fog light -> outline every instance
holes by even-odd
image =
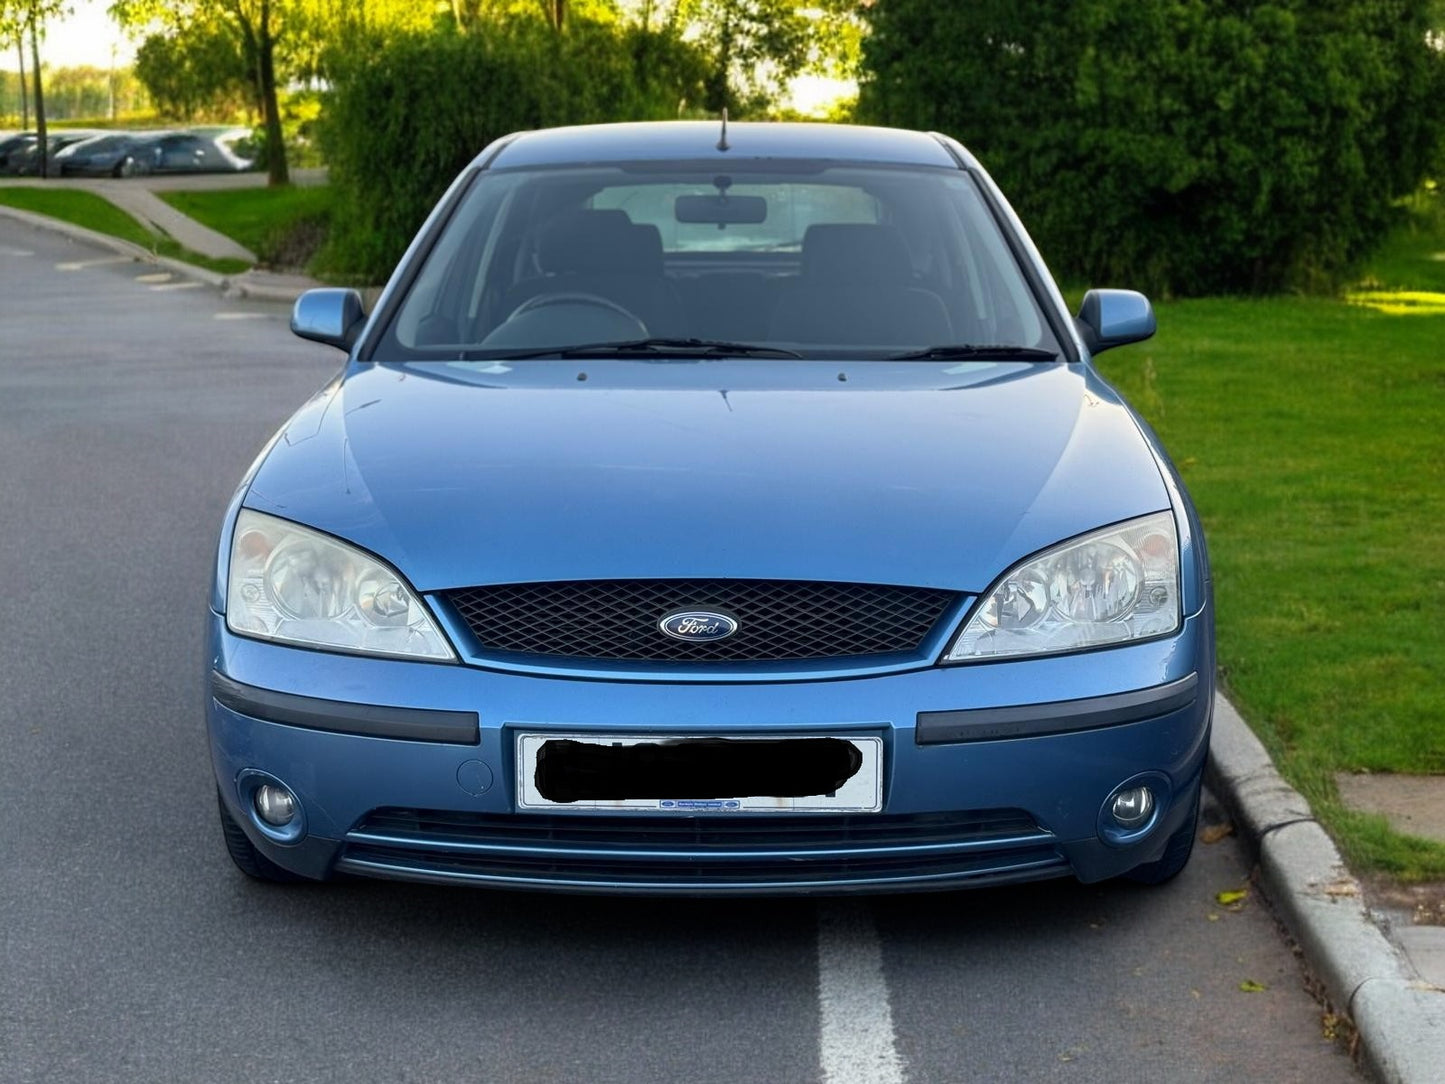
[[[1110,809],[1113,819],[1122,827],[1128,829],[1136,828],[1144,824],[1153,813],[1155,804],[1152,792],[1149,788],[1141,786],[1121,791],[1114,798]]]
[[[285,788],[269,784],[264,784],[256,789],[253,800],[257,814],[264,822],[275,827],[283,827],[293,820],[297,811],[297,803],[295,797]]]

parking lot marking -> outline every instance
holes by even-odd
[[[820,1016],[820,1062],[824,1084],[901,1084],[905,1079],[903,1062],[897,1051],[888,990],[882,967],[881,944],[868,904],[854,900],[821,901],[818,907],[818,947]]]
[[[62,262],[55,265],[56,270],[67,272],[83,270],[95,267],[135,262],[133,257],[123,256],[112,256],[114,257],[98,258],[85,260]]]
[[[0,246],[0,255],[16,257],[28,257],[34,255],[34,251],[4,246]]]
[[[160,283],[168,282],[173,277],[171,273],[167,272],[156,272],[142,275],[136,277],[135,281],[145,284]]]
[[[156,284],[149,287],[152,291],[172,291],[199,288],[203,284],[193,281],[184,281],[180,282]]]
[[[267,319],[268,313],[253,312],[221,311],[213,314],[213,319],[220,320],[234,320]]]

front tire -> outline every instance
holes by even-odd
[[[1200,808],[1200,790],[1196,789],[1192,809],[1184,825],[1171,836],[1162,855],[1158,860],[1138,866],[1123,875],[1124,879],[1147,885],[1161,885],[1173,879],[1181,873],[1189,861],[1197,834]]]
[[[218,808],[223,836],[230,857],[238,869],[253,879],[271,883],[295,883],[305,879],[300,876],[282,868],[270,860],[257,849],[227,809],[218,789],[217,796]]]

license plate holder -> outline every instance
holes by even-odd
[[[817,733],[744,735],[611,734],[555,731],[525,731],[515,735],[517,807],[522,810],[580,810],[685,814],[875,812],[882,810],[882,738]],[[738,790],[794,791],[829,786],[833,789],[815,794],[785,793],[727,793],[735,778]]]

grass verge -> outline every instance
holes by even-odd
[[[211,191],[174,191],[157,194],[183,213],[238,242],[257,254],[262,265],[271,268],[305,270],[324,241],[329,227],[331,207],[331,188],[324,186],[299,187],[290,186],[279,188],[264,187]]]
[[[233,259],[214,259],[185,249],[172,239],[152,231],[131,216],[100,196],[79,190],[59,190],[18,186],[0,187],[0,204],[58,219],[131,242],[158,255],[183,261],[223,274],[236,274],[251,266],[245,261]]]
[[[1304,298],[1186,300],[1160,305],[1157,340],[1101,358],[1101,368],[1149,419],[1168,446],[1200,508],[1213,559],[1222,682],[1291,782],[1303,792],[1356,868],[1379,871],[1406,881],[1445,879],[1445,846],[1391,832],[1383,819],[1344,808],[1333,779],[1341,771],[1445,774],[1445,532],[1445,306],[1392,303],[1392,294],[1431,295],[1436,253],[1445,250],[1445,216],[1428,216],[1417,215],[1377,259],[1367,303]]]

